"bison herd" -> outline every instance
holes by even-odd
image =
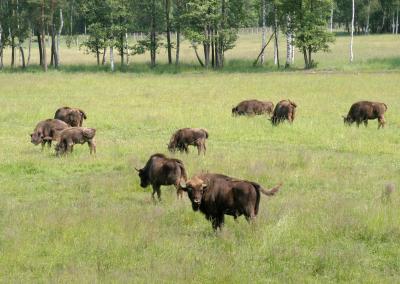
[[[189,179],[184,165],[181,160],[167,157],[163,154],[153,154],[142,169],[136,169],[140,179],[140,186],[145,188],[151,185],[153,189],[152,196],[155,200],[155,193],[160,201],[161,195],[160,186],[173,185],[177,190],[177,196],[181,199],[185,191],[190,200],[193,210],[202,212],[215,230],[222,227],[225,215],[232,215],[235,219],[243,214],[247,220],[251,221],[257,216],[261,194],[272,196],[280,189],[281,184],[267,190],[257,183],[250,181],[239,179],[216,173],[200,173]],[[31,135],[31,142],[35,145],[41,144],[43,149],[47,143],[50,148],[53,141],[58,141],[55,149],[57,156],[72,152],[74,145],[87,143],[91,154],[96,154],[96,146],[95,139],[96,129],[83,127],[83,120],[87,119],[86,113],[79,108],[62,107],[55,112],[54,119],[49,119],[39,122]],[[282,100],[275,105],[271,101],[247,100],[232,108],[232,116],[249,115],[258,115],[269,114],[271,123],[275,126],[286,120],[293,124],[297,106],[292,100]],[[188,146],[192,145],[196,147],[199,155],[206,152],[206,141],[209,137],[208,131],[203,128],[183,128],[174,132],[167,146],[170,152],[178,151],[188,153]],[[378,119],[378,129],[385,126],[384,114],[387,110],[387,105],[379,102],[361,101],[353,104],[344,119],[344,123],[350,125],[355,122],[359,126],[362,122],[366,127],[369,120]]]

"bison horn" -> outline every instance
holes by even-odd
[[[138,172],[141,171],[135,167],[134,169]]]

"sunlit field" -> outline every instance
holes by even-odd
[[[181,74],[151,72],[146,69],[147,56],[131,57],[129,73],[90,72],[96,69],[75,69],[64,65],[60,72],[51,70],[45,75],[37,68],[32,72],[8,72],[0,73],[0,239],[0,282],[57,282],[214,283],[319,282],[398,283],[400,279],[400,108],[399,38],[390,35],[355,38],[356,65],[348,65],[348,37],[338,37],[331,53],[317,55],[318,68],[312,72],[250,72],[252,60],[257,56],[260,35],[241,36],[236,48],[226,54],[232,72],[205,72],[191,67]],[[253,224],[248,224],[242,216],[237,223],[229,216],[222,231],[213,232],[211,225],[199,212],[193,212],[188,197],[177,200],[175,187],[161,187],[163,202],[152,202],[150,188],[141,189],[135,167],[142,167],[152,153],[168,153],[166,145],[172,133],[181,127],[203,127],[208,129],[207,154],[200,157],[192,147],[190,154],[176,154],[184,163],[190,176],[203,171],[221,173],[258,182],[267,188],[283,181],[282,190],[274,197],[262,196],[259,215]],[[90,156],[87,145],[76,145],[72,155],[61,158],[55,157],[54,148],[43,150],[30,143],[30,134],[38,121],[53,117],[56,108],[67,105],[84,109],[89,114],[84,126],[97,128],[97,156]],[[231,107],[247,98],[277,101],[289,98],[298,104],[297,116],[292,126],[286,123],[274,128],[266,116],[248,117],[231,117]],[[377,120],[370,121],[368,127],[344,126],[342,117],[353,102],[366,99],[385,102],[388,106],[385,129],[377,130]],[[74,48],[62,48],[62,64],[91,65],[96,59]],[[186,47],[182,55],[184,64],[196,64],[192,49]],[[266,71],[271,70],[271,48],[266,55],[269,61]],[[301,55],[296,54],[296,66],[302,68]],[[37,50],[33,48],[32,65],[37,63]],[[165,51],[159,53],[160,63],[165,62]],[[385,194],[387,186],[396,188],[390,195]]]

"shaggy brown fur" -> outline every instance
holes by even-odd
[[[174,185],[177,190],[177,194],[178,198],[181,198],[183,193],[182,189],[180,187],[180,183],[187,180],[187,176],[185,168],[183,163],[181,160],[168,158],[164,155],[159,153],[151,156],[147,162],[144,168],[140,169],[136,169],[140,178],[140,186],[144,188],[150,185],[153,187],[152,199],[157,192],[158,199],[161,200],[161,196],[160,185]]]
[[[63,107],[57,110],[55,114],[54,118],[57,119],[61,120],[69,124],[70,126],[75,127],[82,127],[83,121],[84,119],[88,119],[86,113],[82,110],[77,108]]]
[[[187,153],[189,152],[188,147],[190,145],[196,146],[199,154],[203,151],[204,155],[206,152],[206,140],[209,136],[207,130],[202,128],[184,128],[176,131],[172,136],[168,145],[168,149],[170,152],[174,152],[177,150],[181,152],[185,151]]]
[[[97,129],[91,128],[76,127],[72,127],[64,130],[60,133],[60,137],[59,142],[56,146],[56,151],[57,155],[62,155],[66,153],[72,153],[74,144],[81,144],[88,143],[88,145],[90,150],[90,154],[96,154],[96,144],[94,138]]]
[[[360,101],[353,104],[350,109],[347,116],[343,116],[345,124],[351,125],[352,123],[356,122],[358,127],[362,122],[366,127],[368,124],[368,120],[378,119],[378,130],[380,127],[384,128],[385,122],[384,114],[387,110],[388,106],[384,103],[365,101]]]
[[[59,133],[63,130],[70,127],[69,126],[69,125],[63,121],[56,119],[49,119],[42,121],[37,124],[32,134],[30,134],[31,139],[31,143],[35,145],[42,144],[42,150],[47,142],[49,148],[50,146],[51,148],[52,141],[57,141],[59,137]]]
[[[240,102],[236,107],[232,108],[232,114],[233,116],[244,115],[261,115],[266,113],[270,115],[272,112],[274,108],[274,104],[273,103],[269,101],[250,100],[247,100]]]
[[[222,227],[224,223],[224,215],[230,215],[236,218],[242,215],[249,221],[255,218],[258,213],[260,198],[260,192],[266,195],[271,196],[277,192],[281,186],[281,184],[269,190],[265,190],[257,183],[244,180],[235,179],[224,175],[207,173],[195,176],[181,186],[187,193],[192,204],[192,208],[195,212],[199,210],[205,215],[206,219],[212,222],[212,226],[214,230]]]
[[[273,115],[271,118],[271,121],[273,125],[277,125],[285,120],[287,120],[291,123],[294,121],[297,105],[293,102],[289,100],[281,100],[276,106],[274,110]]]

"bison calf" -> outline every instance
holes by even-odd
[[[192,204],[192,208],[195,212],[199,210],[205,215],[206,219],[212,222],[212,226],[214,230],[223,226],[224,222],[224,215],[232,215],[235,219],[239,216],[244,215],[247,221],[254,219],[258,213],[261,193],[270,196],[274,195],[279,189],[281,184],[269,190],[265,190],[257,183],[244,180],[235,179],[224,175],[207,173],[198,175],[189,180],[185,183],[181,184],[182,189],[186,191]]]
[[[61,155],[67,153],[72,153],[74,144],[81,144],[88,143],[88,145],[90,150],[90,154],[96,153],[96,144],[94,138],[97,129],[92,128],[72,127],[64,130],[60,133],[59,143],[56,146],[56,151],[57,155]]]
[[[246,100],[241,102],[237,105],[238,106],[232,108],[232,114],[233,116],[244,115],[261,115],[266,113],[271,114],[275,105],[271,102],[267,101],[251,100]]]
[[[54,118],[57,119],[61,120],[69,124],[70,126],[75,127],[82,127],[83,121],[84,119],[88,119],[86,113],[82,110],[77,108],[63,107],[57,110],[55,114]]]
[[[297,105],[293,102],[289,100],[281,100],[276,106],[274,110],[273,115],[271,118],[271,121],[273,125],[277,125],[281,122],[285,120],[287,120],[291,123],[294,121]]]
[[[348,112],[347,116],[343,116],[344,123],[350,125],[356,121],[358,127],[362,122],[366,127],[368,124],[368,120],[378,119],[378,130],[381,126],[383,128],[385,124],[384,114],[387,110],[387,106],[385,103],[365,101],[360,101],[353,104]]]
[[[149,159],[146,164],[144,168],[140,169],[136,169],[140,178],[140,186],[144,188],[151,185],[153,189],[152,197],[154,201],[154,194],[157,193],[158,199],[161,200],[161,196],[160,185],[174,185],[177,190],[177,194],[178,198],[182,196],[183,193],[180,187],[180,183],[187,180],[186,170],[182,161],[181,160],[168,158],[162,154],[153,154]]]
[[[56,119],[48,119],[43,121],[42,121],[37,124],[32,134],[30,134],[31,139],[31,143],[35,145],[41,144],[43,149],[46,143],[47,143],[50,148],[53,140],[54,141],[58,140],[60,132],[65,129],[70,127],[69,126],[69,125],[63,121]]]
[[[209,136],[207,130],[202,128],[184,128],[176,131],[172,136],[168,145],[168,149],[171,153],[177,150],[181,152],[185,151],[187,153],[189,152],[188,147],[190,145],[196,146],[199,154],[203,151],[204,155],[206,152],[206,140]]]

